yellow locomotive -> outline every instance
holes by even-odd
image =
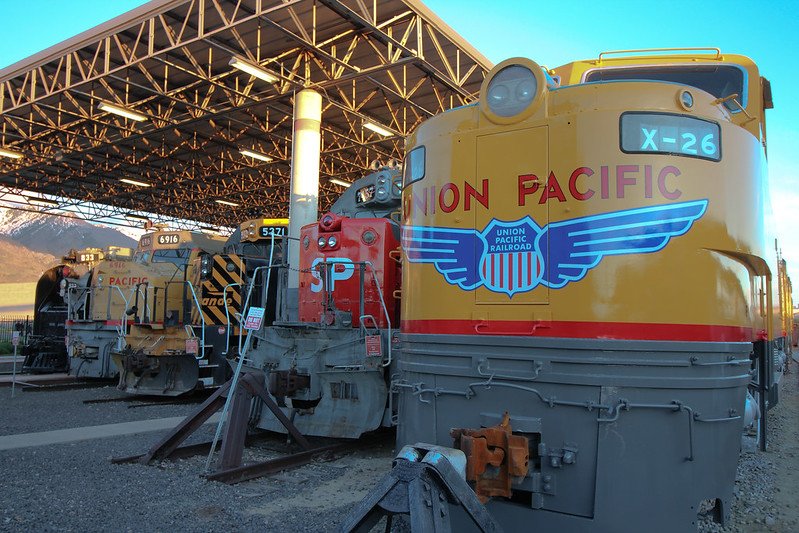
[[[70,360],[70,374],[80,377],[101,378],[114,378],[118,373],[118,368],[112,363],[111,352],[123,348],[133,320],[128,313],[138,296],[152,283],[181,279],[193,248],[217,248],[221,239],[196,232],[171,230],[161,226],[155,226],[152,231],[142,236],[132,257],[114,250],[100,258],[88,273],[70,283],[65,297],[68,307],[66,327],[67,333],[67,347]]]
[[[607,53],[547,71],[528,59],[514,58],[496,65],[483,82],[478,103],[436,116],[421,125],[407,142],[403,197],[402,355],[393,389],[399,397],[398,446],[430,443],[443,447],[423,461],[431,465],[448,453],[465,459],[465,475],[493,520],[509,531],[671,532],[694,529],[700,502],[713,502],[718,521],[729,517],[751,362],[757,360],[762,391],[772,392],[770,355],[787,333],[781,322],[790,285],[778,273],[766,175],[765,110],[772,107],[770,86],[750,59],[711,48]],[[443,513],[429,520],[450,522],[454,531],[469,531],[467,513]],[[424,447],[400,453],[400,459],[419,460]],[[347,526],[357,530],[366,524],[356,516]],[[436,513],[436,505],[420,505],[419,513]]]
[[[119,388],[133,394],[177,396],[200,388],[216,388],[228,379],[230,372],[227,357],[240,351],[242,339],[240,324],[242,311],[247,306],[260,307],[267,299],[268,308],[264,318],[268,325],[273,321],[277,278],[265,275],[269,272],[269,258],[278,263],[282,260],[282,246],[287,220],[255,219],[244,223],[228,239],[187,232],[175,232],[155,237],[165,245],[185,243],[171,253],[172,269],[148,265],[148,278],[138,280],[128,311],[131,324],[123,347],[112,352],[113,359],[120,371]],[[154,258],[160,253],[157,249],[152,252]]]

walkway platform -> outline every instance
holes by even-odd
[[[65,373],[37,374],[20,374],[21,363],[18,363],[16,378],[16,385],[40,385],[66,384],[78,381],[75,376],[71,376]],[[14,375],[2,375],[0,378],[0,387],[5,386],[11,386]]]
[[[145,433],[172,429],[184,420],[184,416],[144,420],[139,421],[55,430],[51,431],[0,436],[0,451],[55,444],[59,444]],[[204,424],[216,424],[219,419],[219,414],[215,414]]]

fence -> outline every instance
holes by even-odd
[[[29,321],[29,317],[24,315],[15,316],[13,315],[6,315],[4,316],[0,316],[0,342],[11,342],[12,338],[12,333],[15,329],[15,325],[19,322],[25,323]]]

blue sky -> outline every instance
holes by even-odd
[[[635,2],[626,0],[537,2],[532,0],[425,0],[427,5],[494,63],[513,56],[528,57],[543,65],[554,67],[574,60],[593,58],[603,51],[627,49],[696,46],[721,48],[722,52],[742,54],[752,58],[772,84],[775,107],[768,115],[769,165],[773,202],[781,243],[795,286],[799,286],[799,174],[794,170],[799,153],[799,73],[794,56],[799,48],[799,0],[759,1],[727,0],[723,2]],[[3,16],[0,22],[0,69],[145,3],[139,0],[1,0]]]

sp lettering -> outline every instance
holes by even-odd
[[[352,260],[348,258],[338,258],[332,257],[324,258],[320,257],[315,259],[312,263],[310,271],[314,280],[310,287],[312,292],[321,292],[324,288],[326,279],[328,282],[328,290],[333,293],[336,282],[350,279],[353,276],[355,268]]]

